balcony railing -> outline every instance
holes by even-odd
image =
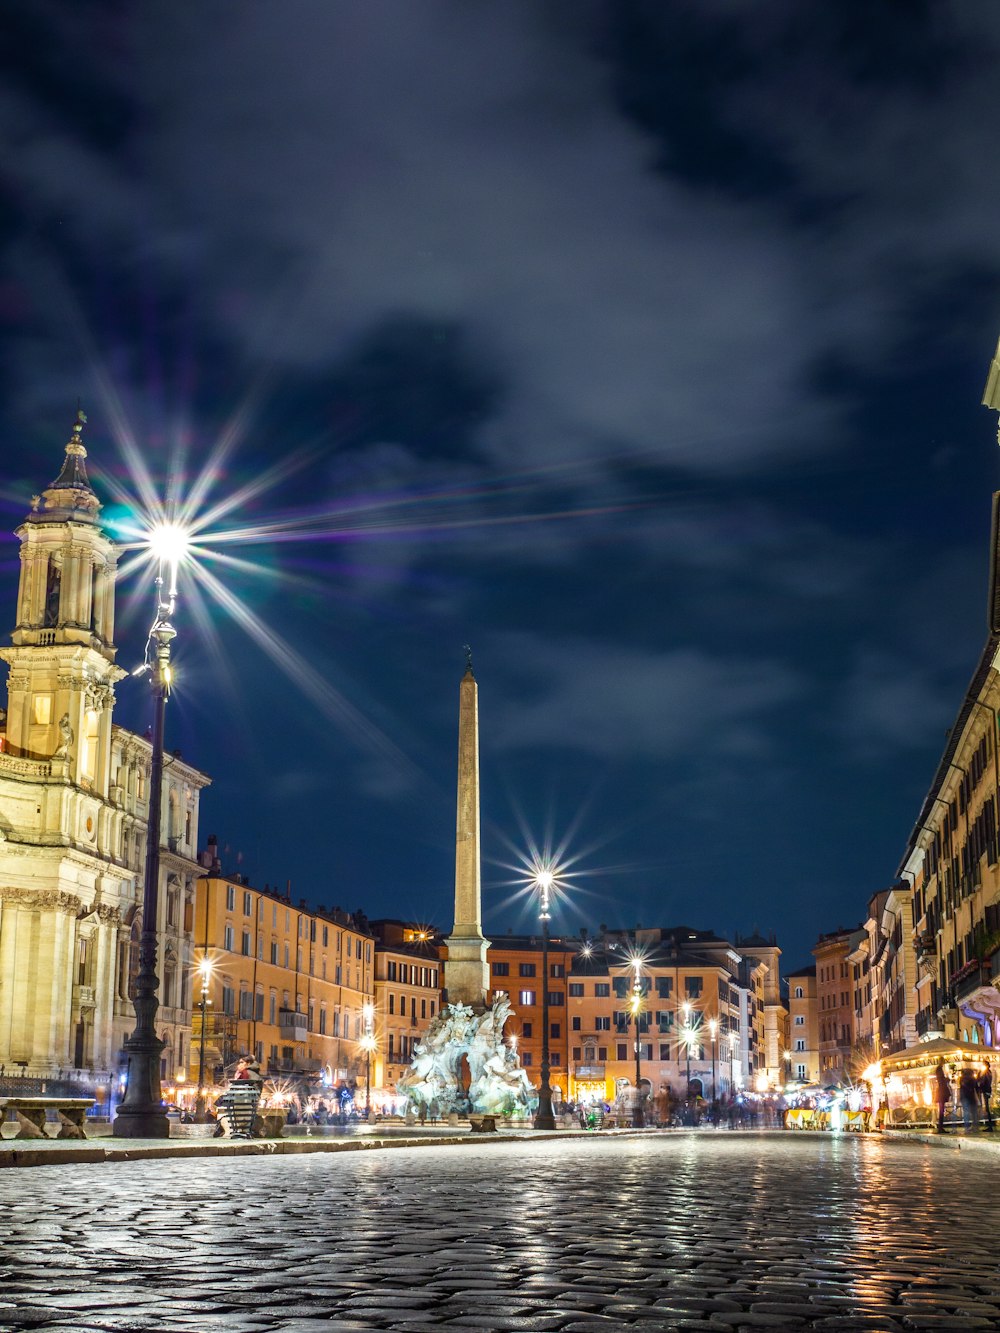
[[[283,1039],[304,1042],[307,1038],[307,1014],[285,1009],[279,1009],[279,1024],[280,1034]]]

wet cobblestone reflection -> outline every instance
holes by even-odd
[[[1000,1272],[992,1182],[998,1159],[827,1135],[708,1134],[573,1140],[228,1161],[213,1159],[11,1169],[0,1174],[0,1208],[6,1236],[0,1263],[0,1330],[45,1329],[52,1333],[168,1329],[319,1333],[340,1329],[452,1330],[747,1329],[1000,1329]]]

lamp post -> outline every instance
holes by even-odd
[[[366,1055],[366,1062],[365,1085],[366,1090],[365,1109],[365,1120],[368,1121],[370,1117],[371,1067],[371,1058],[374,1045],[374,1034],[373,1030],[374,1006],[370,1001],[364,1003],[362,1012],[364,1028],[363,1045]]]
[[[205,1077],[205,1057],[207,1008],[212,1004],[209,994],[209,985],[212,969],[212,962],[207,956],[202,959],[198,969],[201,976],[200,1017],[199,1063],[198,1072],[198,1086],[194,1122],[200,1124],[209,1123],[212,1117],[208,1114],[204,1083]]]
[[[143,915],[139,949],[139,966],[134,988],[135,1030],[122,1046],[127,1056],[127,1086],[113,1126],[113,1136],[135,1138],[168,1138],[170,1125],[162,1102],[160,1059],[165,1044],[156,1033],[155,1020],[158,1007],[157,944],[158,888],[159,879],[165,708],[171,685],[170,648],[176,632],[171,623],[177,596],[177,567],[187,548],[187,537],[176,524],[159,524],[149,535],[148,544],[159,564],[155,581],[156,614],[148,635],[146,661],[133,675],[149,670],[154,696],[154,712],[143,897]],[[164,574],[168,569],[170,577],[166,591]]]
[[[786,1085],[791,1082],[791,1065],[792,1053],[790,1049],[785,1049],[783,1053],[786,1069]]]
[[[643,1128],[645,1123],[640,1091],[641,1068],[640,1064],[641,1054],[640,1025],[642,1006],[642,996],[640,972],[640,962],[637,957],[633,962],[633,986],[630,1006],[634,1029],[635,1049],[635,1098],[633,1108],[633,1128]]]
[[[712,1103],[714,1109],[717,1099],[716,1070],[717,1048],[717,1037],[718,1023],[716,1019],[712,1017],[708,1024],[711,1039],[712,1051]]]
[[[686,1078],[685,1103],[690,1099],[690,1085],[691,1081],[690,1070],[691,1039],[690,1020],[691,1005],[686,1000],[681,1007],[684,1018],[684,1039],[686,1051]]]
[[[729,1037],[731,1072],[731,1076],[734,1092],[737,1084],[736,1073],[737,1056],[739,1043],[739,1038],[737,1032],[731,1032]]]
[[[555,878],[551,870],[543,869],[535,874],[535,885],[539,891],[540,915],[542,930],[542,1048],[541,1079],[538,1096],[538,1103],[533,1125],[537,1130],[555,1130],[556,1126],[552,1106],[550,1079],[548,979],[548,950],[549,940],[550,894]]]

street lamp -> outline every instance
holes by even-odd
[[[691,1037],[690,1019],[691,1007],[690,1002],[686,1001],[680,1006],[684,1019],[684,1030],[683,1037],[686,1050],[686,1076],[687,1082],[685,1092],[685,1102],[689,1101],[691,1080],[690,1071]]]
[[[365,1120],[368,1121],[370,1117],[370,1103],[371,1081],[370,1083],[372,1053],[375,1048],[375,1041],[373,1029],[374,1007],[371,1002],[364,1002],[362,1012],[364,1032],[361,1044],[366,1054],[366,1069],[365,1084],[366,1088],[365,1109]]]
[[[786,1066],[786,1085],[791,1082],[791,1067],[792,1053],[790,1049],[784,1049],[783,1054]]]
[[[539,893],[540,915],[542,930],[542,1027],[542,1044],[541,1079],[539,1090],[537,1109],[533,1124],[536,1130],[555,1130],[556,1126],[552,1105],[550,1078],[549,1034],[548,963],[550,896],[555,877],[551,869],[541,868],[535,873],[534,882]]]
[[[633,968],[633,986],[630,1007],[634,1027],[635,1047],[635,1098],[633,1108],[633,1128],[644,1128],[644,1113],[641,1100],[640,1087],[641,1072],[640,1061],[641,1056],[640,1023],[643,1000],[640,975],[641,961],[637,956],[630,960]]]
[[[717,1039],[718,1021],[713,1017],[708,1023],[712,1047],[712,1103],[714,1108],[716,1104],[717,1096],[716,1073],[717,1045],[716,1046]]]
[[[177,569],[188,548],[188,536],[178,524],[160,522],[149,533],[147,543],[159,567],[155,581],[156,614],[147,639],[146,662],[132,674],[149,672],[154,696],[154,710],[143,900],[143,915],[139,949],[139,965],[134,988],[135,1030],[122,1046],[128,1057],[126,1090],[113,1126],[113,1136],[135,1138],[168,1138],[169,1122],[163,1106],[160,1078],[160,1057],[165,1044],[156,1034],[155,1020],[158,1007],[157,936],[165,708],[171,685],[170,648],[176,633],[171,622],[177,599]]]
[[[201,977],[201,993],[199,1006],[200,1014],[200,1028],[198,1085],[196,1103],[195,1123],[202,1124],[210,1122],[212,1118],[207,1111],[205,1091],[205,1056],[207,1008],[211,1005],[209,986],[212,970],[212,961],[206,955],[197,967]]]
[[[731,1076],[734,1092],[737,1086],[736,1065],[739,1042],[739,1038],[737,1032],[731,1032],[729,1038],[731,1066]]]

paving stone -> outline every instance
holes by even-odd
[[[1000,1328],[1000,1267],[979,1238],[993,1233],[995,1208],[982,1185],[991,1163],[973,1153],[914,1152],[912,1144],[781,1134],[716,1135],[693,1132],[603,1139],[521,1140],[505,1151],[434,1146],[364,1154],[197,1157],[138,1162],[67,1162],[30,1173],[0,1170],[0,1212],[6,1228],[0,1262],[0,1333],[152,1333],[168,1326],[184,1333],[331,1333],[359,1329],[413,1333],[548,1330],[552,1333],[596,1333],[600,1330],[808,1328],[893,1333],[909,1330]]]

